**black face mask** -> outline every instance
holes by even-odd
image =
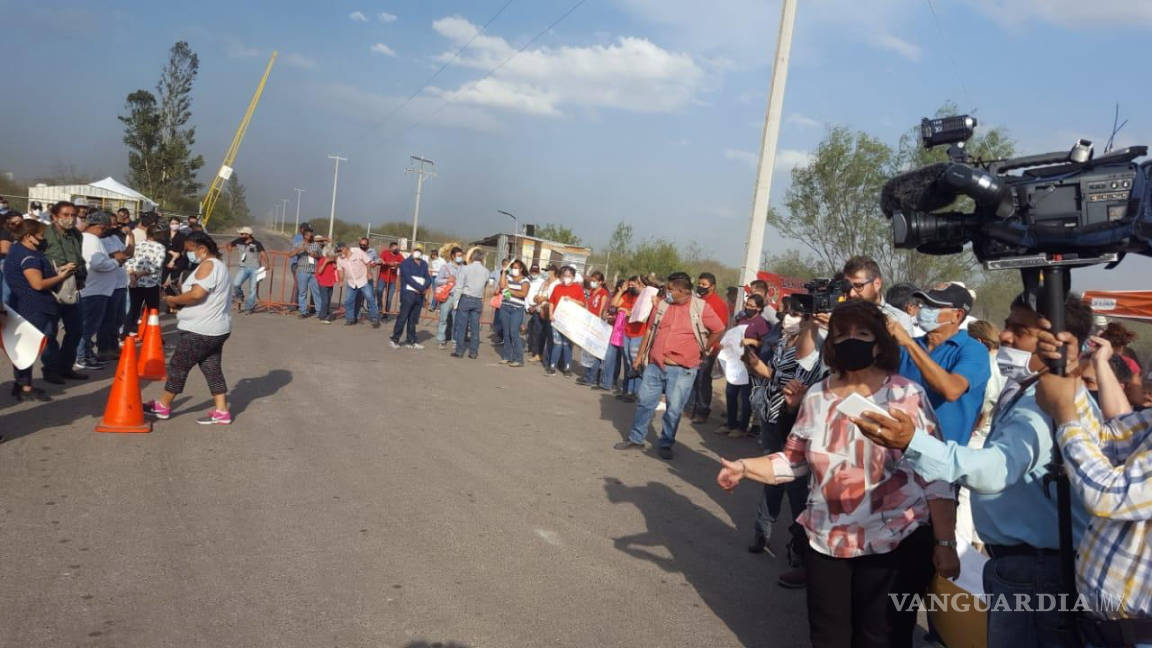
[[[709,292],[709,288],[700,286],[701,287],[697,287],[696,292],[700,297],[705,297]]]
[[[640,291],[637,288],[633,287],[628,289],[628,294],[634,296],[638,296]]]
[[[874,353],[875,341],[865,341],[854,338],[850,338],[834,344],[837,361],[845,371],[860,371],[873,365],[875,361]]]
[[[359,248],[366,251],[367,250],[369,246],[367,245],[360,245]]]

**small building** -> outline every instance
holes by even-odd
[[[500,233],[472,242],[471,245],[492,248],[496,251],[496,263],[507,257],[518,258],[528,265],[538,264],[542,268],[552,265],[560,266],[571,265],[582,275],[592,252],[591,248],[563,243],[526,235]]]
[[[46,208],[53,203],[63,200],[73,202],[82,197],[89,207],[109,212],[113,212],[121,208],[127,208],[135,215],[156,209],[157,203],[140,193],[112,178],[107,178],[86,184],[50,186],[42,183],[28,188],[28,200],[39,202]]]

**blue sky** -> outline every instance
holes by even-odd
[[[126,157],[117,116],[128,92],[154,86],[172,41],[187,39],[202,61],[192,106],[199,148],[210,174],[219,164],[272,48],[281,54],[236,163],[257,217],[266,214],[275,200],[288,197],[294,214],[294,187],[304,187],[302,213],[311,220],[327,216],[331,193],[331,152],[345,155],[336,207],[340,218],[367,223],[410,219],[415,179],[403,173],[411,153],[434,159],[440,176],[426,183],[421,222],[473,236],[510,228],[502,208],[529,222],[567,224],[592,245],[605,243],[617,221],[631,222],[639,236],[669,236],[738,266],[744,242],[780,3],[769,0],[589,0],[487,80],[485,74],[571,7],[575,0],[515,0],[424,92],[395,112],[507,0],[362,0],[326,2],[8,2],[0,0],[7,39],[0,165],[25,177],[69,166],[96,177],[125,175]],[[1147,107],[1152,98],[1143,70],[1152,18],[1152,3],[1114,0],[802,0],[798,13],[772,202],[783,198],[790,167],[803,162],[831,123],[864,130],[891,142],[948,99],[976,113],[984,124],[1006,127],[1023,153],[1066,149],[1076,137],[1105,141],[1116,100],[1130,121],[1119,143],[1152,143]],[[1152,264],[1130,260],[1108,276],[1108,285],[1143,287],[1135,278]],[[769,232],[766,248],[774,252],[796,245]]]

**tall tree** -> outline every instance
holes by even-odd
[[[250,211],[246,201],[246,187],[238,181],[238,173],[234,172],[225,185],[228,210],[232,217],[234,223],[246,223],[250,222]]]
[[[117,116],[126,129],[123,141],[129,150],[129,183],[145,195],[159,200],[162,173],[160,157],[161,140],[160,129],[161,120],[155,96],[145,90],[138,90],[128,95],[125,108],[128,114]]]
[[[581,239],[574,234],[570,228],[555,224],[547,224],[536,228],[536,236],[540,238],[570,245],[581,245]]]
[[[164,68],[156,89],[159,98],[161,179],[162,183],[161,197],[171,203],[189,203],[201,186],[196,180],[196,173],[203,165],[203,159],[200,155],[192,156],[192,149],[195,142],[195,128],[187,125],[191,115],[191,90],[198,71],[198,58],[186,41],[179,41],[171,47],[168,62]]]

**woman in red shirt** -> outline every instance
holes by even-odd
[[[584,306],[585,302],[583,287],[574,282],[575,270],[572,266],[564,266],[560,272],[560,283],[555,285],[548,300],[551,305],[549,317],[551,318],[561,299],[568,298]],[[546,375],[554,375],[559,367],[564,376],[571,376],[572,342],[553,327],[551,332],[553,344],[552,351],[546,371]]]
[[[614,383],[614,364],[617,359],[610,346],[604,359],[596,359],[594,363],[586,369],[585,375],[577,379],[576,383],[580,385],[592,386],[596,389],[610,390]],[[594,271],[588,275],[588,286],[587,309],[602,319],[608,320],[606,316],[612,295],[604,285],[604,274],[598,271]],[[598,376],[602,371],[604,375],[601,379]]]

